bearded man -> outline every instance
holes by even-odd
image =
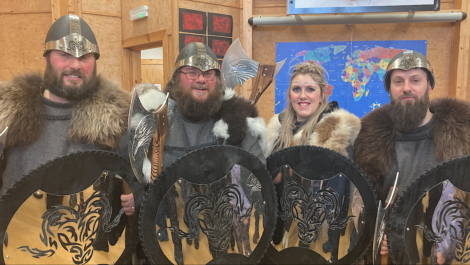
[[[421,53],[414,51],[406,51],[398,54],[390,61],[384,79],[384,85],[391,98],[391,103],[374,110],[361,119],[362,127],[354,145],[354,160],[365,172],[371,180],[383,205],[398,171],[398,196],[402,193],[409,184],[426,170],[444,161],[470,154],[470,102],[447,98],[442,98],[430,101],[429,96],[435,85],[435,80],[430,63]],[[380,254],[387,254],[386,237],[384,238]]]
[[[46,69],[44,75],[29,73],[14,77],[12,81],[0,83],[0,128],[9,127],[4,156],[0,164],[1,184],[0,196],[25,174],[50,160],[78,151],[95,150],[105,150],[117,152],[123,156],[127,157],[126,137],[121,137],[127,128],[127,120],[130,96],[114,84],[97,74],[96,60],[100,58],[99,50],[96,39],[91,29],[85,21],[75,15],[65,15],[52,24],[45,39],[44,58]]]
[[[216,55],[208,46],[202,43],[193,42],[186,45],[181,51],[175,63],[175,71],[171,79],[165,87],[165,91],[169,93],[168,112],[168,128],[164,147],[162,167],[163,169],[185,154],[205,146],[226,144],[241,147],[265,162],[263,151],[266,145],[265,134],[265,125],[263,119],[259,117],[255,105],[241,97],[236,95],[232,89],[225,90],[222,80]],[[153,86],[153,84],[142,84],[138,86]]]

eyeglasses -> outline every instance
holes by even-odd
[[[215,75],[215,71],[214,70],[210,70],[205,72],[200,72],[192,70],[188,70],[187,72],[180,71],[181,73],[186,74],[187,78],[190,80],[194,80],[198,79],[201,73],[206,81],[210,81],[214,80]]]

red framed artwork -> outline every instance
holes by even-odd
[[[197,10],[181,9],[180,7],[179,12],[179,31],[181,32],[185,32],[201,34],[206,34],[207,20],[206,12],[196,11]]]
[[[183,47],[192,42],[200,42],[206,44],[207,44],[207,37],[203,35],[188,34],[180,33],[179,36],[179,48],[181,51]]]
[[[218,58],[223,58],[227,50],[231,44],[232,43],[232,39],[230,38],[226,38],[209,36],[208,39],[208,45],[214,52]]]
[[[233,27],[233,21],[232,16],[228,15],[212,13],[208,13],[208,18],[209,22],[208,29],[208,34],[211,35],[230,37],[232,37]]]

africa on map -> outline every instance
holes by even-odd
[[[276,61],[287,60],[284,66],[276,77],[275,90],[275,113],[279,113],[285,108],[287,96],[286,92],[289,86],[289,82],[295,65],[301,62],[312,60],[321,65],[326,71],[325,75],[327,82],[326,91],[329,96],[329,101],[337,101],[340,107],[345,109],[361,118],[373,109],[389,102],[390,98],[383,85],[383,80],[387,65],[396,54],[406,50],[415,50],[426,56],[426,50],[427,40],[414,40],[412,41],[364,41],[344,42],[288,42],[276,44]]]

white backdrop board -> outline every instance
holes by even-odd
[[[388,0],[337,0],[333,1],[329,0],[288,0],[288,14],[305,14],[328,13],[356,13],[379,12],[394,12],[435,11],[440,10],[440,0],[396,0],[392,1]]]

